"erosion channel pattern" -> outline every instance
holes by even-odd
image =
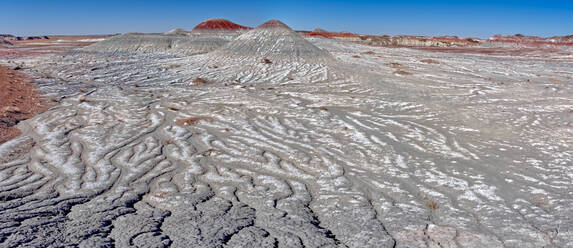
[[[18,125],[24,135],[0,146],[0,247],[13,247],[423,247],[573,247],[573,93],[571,56],[558,53],[547,54],[493,55],[442,53],[393,48],[377,48],[317,38],[308,43],[330,54],[321,60],[298,58],[264,60],[256,56],[224,57],[215,52],[190,56],[76,51],[61,55],[47,55],[23,59],[42,90],[59,104],[49,110]]]

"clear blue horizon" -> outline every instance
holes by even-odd
[[[346,1],[341,0],[327,1],[251,1],[246,3],[224,0],[215,2],[171,0],[161,1],[134,0],[116,1],[110,0],[88,1],[70,1],[66,0],[40,1],[3,0],[0,4],[0,32],[19,36],[38,35],[70,35],[107,34],[133,32],[164,32],[176,28],[191,29],[202,21],[213,18],[225,18],[242,25],[254,27],[271,19],[278,19],[297,30],[311,30],[318,28],[336,32],[345,31],[362,34],[415,35],[437,36],[442,35],[454,35],[462,37],[489,37],[495,34],[515,34],[534,35],[543,37],[569,35],[573,34],[573,1],[446,1],[442,0],[428,1],[368,1],[364,0]]]

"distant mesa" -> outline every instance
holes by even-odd
[[[14,41],[33,40],[37,40],[46,39],[50,39],[50,37],[46,36],[34,36],[22,37],[18,36],[18,37],[8,34],[0,34],[0,40],[9,41]]]
[[[368,45],[381,46],[406,47],[448,47],[457,46],[461,47],[468,46],[476,46],[482,44],[481,40],[473,38],[459,38],[456,36],[442,36],[434,37],[418,36],[400,35],[396,36],[380,35],[362,35],[346,32],[331,32],[318,28],[310,32],[305,32],[302,34],[306,37],[315,37],[328,38],[338,40],[355,42]]]
[[[418,46],[440,47],[463,46],[473,46],[478,45],[482,42],[478,39],[470,38],[460,38],[456,36],[438,36],[434,37],[414,36],[397,36],[398,45],[401,41],[406,44],[415,44]],[[403,41],[406,39],[407,41]]]
[[[196,26],[195,26],[193,30],[247,30],[252,29],[252,28],[240,25],[232,22],[228,20],[219,18],[214,18],[216,19],[210,19],[203,22],[202,22]]]
[[[381,35],[383,36],[375,35],[361,35],[360,38],[361,39],[360,43],[370,45],[379,46],[402,47],[466,47],[477,46],[481,44],[482,40],[474,38],[460,38],[456,36],[439,36],[435,37],[419,36],[401,35],[395,36]]]
[[[540,47],[563,46],[573,46],[573,35],[565,36],[557,36],[545,38],[540,37],[536,36],[527,36],[520,34],[513,35],[495,35],[487,40],[485,46],[520,47]]]

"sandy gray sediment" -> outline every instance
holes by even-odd
[[[315,38],[290,49],[325,52],[330,59],[313,61],[305,58],[274,57],[271,64],[260,62],[266,51],[249,48],[256,56],[221,57],[219,51],[193,56],[174,56],[151,54],[118,54],[80,51],[57,57],[26,59],[32,73],[46,73],[52,76],[37,80],[41,88],[61,103],[48,111],[18,125],[25,135],[0,146],[0,226],[0,246],[167,247],[573,247],[573,116],[572,57],[558,53],[532,53],[504,56],[435,53],[406,49],[376,48]],[[295,38],[289,37],[276,43],[286,50]],[[433,63],[420,62],[431,58]]]

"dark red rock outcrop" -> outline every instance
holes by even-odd
[[[258,26],[257,28],[285,28],[290,29],[290,27],[282,22],[278,20],[270,20]]]
[[[252,29],[252,28],[244,26],[237,24],[225,19],[216,18],[214,19],[210,19],[201,23],[196,26],[195,26],[193,30],[216,30],[220,29],[227,30],[245,30]]]

